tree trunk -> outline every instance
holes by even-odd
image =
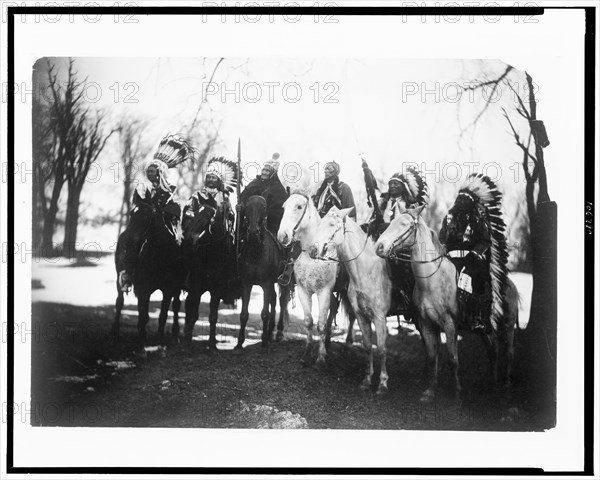
[[[63,245],[63,256],[70,258],[74,258],[76,254],[76,249],[77,231],[79,216],[80,197],[82,186],[74,184],[69,186],[68,193],[66,218],[65,225],[65,233]]]
[[[38,252],[42,246],[43,242],[43,227],[44,221],[47,211],[47,200],[45,190],[45,182],[39,169],[37,169],[32,188],[33,223],[32,221],[32,245],[34,251]]]
[[[64,181],[55,180],[49,206],[44,219],[44,223],[42,235],[42,246],[41,244],[42,255],[48,256],[52,256],[54,250],[53,237],[56,218],[58,211],[58,203],[60,195],[64,182]]]

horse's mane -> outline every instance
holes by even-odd
[[[421,230],[421,234],[426,236],[430,235],[431,240],[438,255],[446,255],[446,249],[444,245],[440,241],[437,233],[432,229],[420,218],[419,222],[417,224],[417,228]]]

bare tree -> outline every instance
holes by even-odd
[[[97,111],[94,120],[88,118],[88,111],[81,112],[74,120],[74,133],[72,139],[75,143],[73,155],[67,157],[65,164],[65,173],[68,189],[67,208],[65,224],[65,232],[63,246],[63,254],[68,257],[74,257],[75,250],[79,217],[80,197],[90,168],[103,150],[108,140],[117,129],[111,130],[108,134],[104,134],[104,116]]]
[[[33,219],[32,228],[32,243],[34,250],[38,251],[43,246],[43,227],[48,214],[48,200],[47,188],[51,183],[55,173],[54,155],[56,146],[56,137],[53,130],[50,119],[49,106],[34,100],[32,107],[32,134],[33,146],[32,155],[34,172],[32,190]]]
[[[549,143],[543,122],[537,119],[535,95],[531,76],[526,72],[529,96],[528,102],[529,108],[510,84],[509,86],[515,94],[519,104],[516,110],[526,121],[529,128],[526,144],[518,132],[505,109],[504,115],[510,127],[516,143],[523,153],[523,169],[527,180],[526,193],[531,236],[533,287],[529,325],[521,339],[521,365],[526,367],[527,380],[538,390],[548,396],[547,401],[553,403],[556,393],[557,304],[556,300],[557,278],[557,205],[549,197],[543,150]],[[537,201],[534,201],[534,186],[538,185]]]
[[[118,232],[120,234],[129,217],[131,209],[132,191],[133,177],[135,173],[134,165],[139,165],[148,154],[151,148],[144,140],[144,132],[147,127],[147,122],[141,119],[124,116],[120,121],[118,129],[119,135],[121,168],[123,168],[123,199],[120,211]]]
[[[52,100],[49,106],[50,117],[47,132],[52,136],[53,148],[37,150],[40,155],[34,156],[36,163],[36,171],[40,173],[37,180],[44,183],[44,190],[48,183],[52,183],[50,198],[44,201],[44,216],[41,245],[42,249],[48,254],[53,248],[53,237],[57,214],[59,209],[59,201],[61,192],[66,179],[65,166],[68,158],[74,158],[77,142],[76,119],[83,113],[83,90],[81,86],[83,82],[78,82],[74,70],[74,61],[70,59],[64,91],[59,85],[58,75],[55,71],[55,66],[47,62],[49,87],[52,94]],[[44,133],[43,129],[35,132],[34,143],[42,141],[38,136]],[[50,155],[44,158],[42,154]],[[40,172],[49,172],[44,175]]]

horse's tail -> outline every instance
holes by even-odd
[[[354,312],[346,290],[341,290],[339,293],[339,301],[343,308],[345,317],[347,317],[350,323],[354,320]]]

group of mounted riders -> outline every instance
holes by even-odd
[[[278,176],[280,161],[278,153],[263,163],[261,173],[239,193],[237,206],[233,207],[230,198],[235,182],[240,181],[233,162],[216,159],[209,160],[202,187],[192,195],[181,210],[175,187],[168,182],[168,169],[190,157],[194,150],[179,136],[167,136],[161,143],[157,152],[145,169],[145,180],[138,185],[133,195],[132,217],[138,209],[149,208],[161,215],[167,229],[174,238],[182,236],[181,229],[187,218],[192,218],[206,206],[221,213],[217,217],[223,224],[223,242],[231,252],[239,252],[245,239],[236,239],[236,221],[243,222],[245,206],[251,196],[262,196],[266,202],[266,229],[276,238],[284,211],[283,205],[290,194]],[[484,329],[491,305],[490,268],[492,244],[490,220],[484,202],[466,186],[461,189],[454,204],[445,217],[438,237],[459,274],[459,295],[464,304],[470,307],[472,314],[465,317],[470,329]],[[375,241],[396,217],[406,210],[426,205],[428,201],[427,185],[422,175],[415,168],[409,168],[404,172],[394,173],[389,179],[387,192],[381,194],[370,221],[361,227]],[[340,179],[340,165],[333,160],[324,165],[324,180],[311,198],[320,216],[325,216],[333,206],[342,209],[356,207],[351,188]],[[409,303],[414,279],[406,263],[391,258],[389,271],[394,287],[396,303]],[[299,253],[293,246],[283,249],[281,271],[278,282],[287,287],[293,280],[294,259]],[[123,269],[135,276],[140,250],[131,239]],[[192,263],[185,258],[191,254],[184,241],[181,264],[186,271],[182,286],[184,290],[189,285],[193,271]],[[231,266],[230,276],[236,276],[235,266]],[[356,221],[356,209],[349,216]]]

